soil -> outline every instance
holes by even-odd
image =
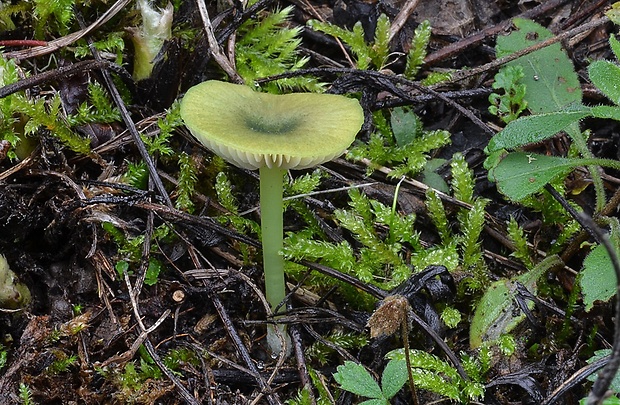
[[[267,314],[261,299],[262,275],[257,234],[241,234],[229,223],[213,220],[227,212],[217,201],[211,170],[223,169],[232,180],[240,212],[258,222],[258,175],[214,162],[212,154],[197,143],[183,126],[176,127],[169,140],[173,150],[185,152],[207,181],[199,180],[192,198],[195,208],[192,213],[174,208],[180,175],[177,160],[165,155],[154,156],[150,179],[141,190],[122,177],[130,165],[142,162],[141,141],[132,135],[132,125],[147,137],[157,136],[157,120],[188,88],[204,80],[225,78],[203,35],[176,37],[167,43],[150,78],[135,83],[130,75],[133,47],[127,46],[124,66],[90,56],[79,62],[62,48],[76,46],[71,40],[54,47],[53,39],[68,39],[68,31],[42,43],[18,42],[35,37],[32,16],[23,12],[11,16],[18,26],[0,32],[5,55],[33,74],[22,78],[17,89],[0,88],[1,98],[18,89],[31,96],[61,92],[63,113],[72,113],[85,98],[89,79],[107,86],[105,76],[113,73],[116,85],[132,96],[121,121],[110,123],[91,123],[74,129],[91,144],[91,154],[74,153],[46,128],[38,128],[30,138],[30,149],[19,160],[7,157],[12,146],[5,140],[0,145],[0,251],[33,298],[24,309],[0,309],[0,396],[0,405],[26,403],[19,388],[28,387],[32,404],[281,404],[296,397],[302,388],[313,386],[308,404],[337,393],[334,404],[360,403],[363,399],[339,390],[332,374],[346,360],[358,361],[379,377],[386,364],[385,353],[404,346],[400,320],[408,311],[393,300],[372,318],[374,305],[395,294],[407,297],[416,316],[407,335],[408,345],[446,359],[465,353],[475,354],[468,342],[469,321],[480,292],[454,303],[463,275],[446,273],[441,265],[417,270],[406,284],[390,292],[362,282],[321,263],[305,262],[301,265],[334,279],[329,285],[311,286],[299,276],[286,313],[277,320],[288,323],[294,352],[287,359],[270,356],[265,341]],[[436,87],[432,94],[398,81],[404,65],[399,61],[379,72],[355,71],[333,38],[308,29],[302,31],[301,51],[310,58],[308,66],[331,93],[357,94],[368,118],[372,112],[397,106],[412,106],[428,129],[449,129],[452,143],[432,155],[449,161],[456,152],[462,153],[475,173],[476,194],[490,200],[486,211],[490,220],[481,237],[491,281],[519,274],[525,270],[506,247],[506,218],[517,217],[535,247],[548,248],[557,230],[543,227],[540,214],[507,201],[486,178],[484,146],[503,124],[488,112],[488,96],[497,66],[493,66],[495,37],[510,31],[513,17],[530,17],[559,35],[602,17],[612,2],[595,0],[496,1],[435,0],[419,2],[408,14],[391,44],[392,52],[406,52],[414,29],[427,18],[433,28],[428,55],[418,77],[445,70],[479,69],[471,77]],[[614,341],[614,303],[600,303],[587,313],[575,291],[576,273],[588,251],[586,236],[569,244],[560,254],[568,267],[547,276],[547,291],[534,300],[526,321],[512,332],[518,346],[510,357],[494,353],[491,369],[484,378],[486,404],[577,404],[592,387],[581,372],[594,350],[610,348]],[[413,1],[316,0],[290,1],[258,1],[257,10],[295,5],[291,26],[305,26],[309,18],[320,18],[348,28],[360,21],[367,34],[373,32],[378,16],[384,12],[393,22]],[[585,104],[600,104],[605,100],[586,79],[589,60],[614,59],[607,42],[614,25],[608,21],[565,39],[562,43],[581,78]],[[397,182],[378,169],[369,175],[365,164],[340,158],[324,165],[326,175],[318,189],[327,190],[371,182],[363,194],[391,206]],[[346,190],[305,197],[306,210],[322,225],[329,240],[359,244],[333,220],[334,209],[348,207]],[[424,206],[425,190],[419,181],[401,183],[398,212],[417,214],[415,226],[425,247],[441,242]],[[217,38],[225,44],[243,20],[256,15],[240,12],[238,2],[207,4]],[[617,126],[595,120],[584,124],[591,129],[590,146],[596,156],[619,159]],[[587,171],[567,185],[572,202],[591,214],[594,197]],[[177,1],[173,27],[183,30],[204,30],[194,1]],[[117,10],[110,21],[87,34],[122,31],[128,22],[137,21],[133,2]],[[90,23],[112,8],[112,2],[79,2],[81,18]],[[436,314],[447,305],[456,305],[464,317],[457,327],[446,328]],[[336,332],[366,336],[367,345],[347,347],[324,340]],[[535,148],[549,154],[567,154],[569,141],[560,136]],[[122,236],[135,243],[133,260],[104,224],[112,224]],[[288,232],[302,229],[303,218],[289,211],[284,219]],[[448,402],[438,395],[418,389],[417,404]],[[604,181],[610,202],[618,183],[615,171],[606,171]],[[365,304],[351,305],[341,292],[347,288],[365,295]],[[414,404],[407,386],[391,400],[397,404]],[[148,280],[148,265],[162,267],[156,283]],[[307,354],[319,342],[324,343],[324,358]],[[443,204],[453,213],[462,203],[446,197]],[[357,139],[366,141],[372,131],[369,119]],[[173,231],[163,237],[155,235],[164,224]],[[78,18],[70,24],[71,32],[80,30]],[[446,345],[441,346],[430,337],[435,332]],[[448,169],[437,172],[450,182]]]

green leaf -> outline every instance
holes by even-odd
[[[614,4],[613,2],[611,9],[610,9],[604,14],[615,24],[620,24],[620,2],[615,2]]]
[[[378,384],[370,374],[363,366],[351,361],[345,361],[344,365],[337,366],[337,372],[333,375],[335,380],[339,383],[342,389],[364,397],[379,399],[384,399],[383,393]]]
[[[387,399],[394,397],[407,381],[408,377],[407,367],[405,361],[391,360],[386,366],[382,375],[381,383],[383,394]]]
[[[417,115],[410,111],[401,107],[393,108],[391,115],[391,125],[395,140],[398,146],[403,147],[413,142],[417,138],[419,137],[419,133],[421,129],[421,125],[420,120]]]
[[[600,350],[594,351],[594,355],[587,360],[587,364],[591,364],[603,358],[611,355],[611,349],[604,349]],[[612,392],[616,393],[620,393],[620,373],[617,373],[610,385],[609,388]],[[593,382],[597,379],[598,375],[597,373],[593,373],[588,376],[588,380]],[[613,397],[617,400],[619,398]]]
[[[512,200],[519,201],[530,195],[539,191],[548,183],[558,177],[566,175],[575,167],[583,165],[582,159],[572,159],[534,154],[529,154],[522,152],[509,153],[492,171],[492,175],[497,184],[497,188],[505,195]]]
[[[599,106],[592,107],[591,111],[593,117],[607,119],[611,119],[615,120],[620,121],[620,107],[616,106],[609,106],[601,105]]]
[[[556,43],[521,57],[506,64],[509,66],[522,65],[525,75],[521,81],[526,87],[526,99],[529,110],[536,114],[557,111],[568,105],[581,102],[582,95],[579,80],[570,59],[558,43]],[[537,23],[531,20],[516,18],[512,23],[519,29],[506,36],[498,37],[496,48],[497,57],[502,57],[520,50],[524,49],[553,36],[551,32]]]
[[[527,116],[511,122],[500,132],[493,137],[485,150],[488,154],[503,149],[514,149],[525,145],[542,141],[551,137],[573,124],[578,122],[582,119],[591,115],[591,109],[582,105],[577,105],[570,109],[550,113]]]
[[[615,55],[616,59],[620,59],[620,42],[616,39],[615,35],[611,34],[609,40],[610,46]]]
[[[593,84],[601,90],[614,104],[619,105],[620,103],[620,87],[617,85],[620,81],[620,67],[612,62],[602,60],[591,62],[588,68],[589,77]]]
[[[470,347],[477,348],[485,341],[492,341],[498,339],[503,334],[508,333],[522,321],[525,316],[516,306],[514,302],[517,283],[523,284],[531,293],[536,294],[537,288],[537,281],[551,268],[562,263],[560,258],[555,254],[544,259],[531,270],[521,275],[508,280],[500,280],[493,283],[487,290],[478,303],[470,327]]]
[[[614,296],[617,286],[616,276],[609,255],[604,246],[598,244],[585,259],[583,263],[583,269],[579,278],[579,282],[583,298],[586,311],[590,311],[596,301],[600,301],[607,302]],[[618,241],[615,237],[611,239]]]
[[[448,185],[442,176],[435,171],[446,163],[446,159],[435,158],[427,161],[421,174],[423,183],[434,189],[442,192],[446,194],[450,194],[450,189]]]
[[[144,283],[147,285],[151,286],[156,284],[159,278],[160,273],[162,268],[161,262],[154,260],[150,260],[147,268]]]

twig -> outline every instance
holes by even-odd
[[[451,83],[460,81],[490,70],[497,68],[520,57],[536,51],[553,44],[575,36],[576,35],[581,33],[598,27],[609,22],[609,18],[604,16],[558,35],[537,43],[531,46],[495,60],[479,67],[468,70],[462,70],[453,75],[453,76],[449,82]],[[444,85],[447,83],[443,83],[440,85]]]
[[[607,356],[583,367],[577,371],[566,380],[557,388],[553,391],[551,395],[540,404],[542,405],[551,405],[556,403],[565,393],[598,370],[608,364],[611,357]]]
[[[404,7],[400,11],[391,23],[389,35],[389,41],[391,41],[398,33],[402,28],[419,3],[419,0],[408,0]]]
[[[205,32],[211,53],[217,63],[228,75],[233,82],[240,84],[244,82],[234,68],[230,60],[226,56],[218,43],[214,33],[212,25],[204,0],[196,0],[199,11],[204,27]]]
[[[302,338],[299,325],[291,325],[289,331],[293,345],[295,356],[297,362],[299,375],[302,386],[307,390],[310,400],[312,405],[316,405],[316,399],[312,389],[312,385],[305,359],[302,343]]]
[[[147,166],[150,176],[158,192],[168,207],[172,207],[172,202],[162,182],[161,178],[157,175],[157,170],[135,125],[128,111],[116,86],[113,82],[110,73],[106,68],[100,70],[111,96],[120,112],[124,122],[143,160]],[[91,52],[95,59],[99,62],[103,60],[95,47],[91,38],[88,38],[88,45]],[[84,23],[80,14],[76,9],[76,17],[81,26]]]
[[[266,396],[270,405],[281,405],[280,401],[260,374],[260,373],[236,330],[233,323],[216,293],[210,291],[209,295],[214,306],[220,317],[229,336],[232,340],[240,356],[252,374],[261,389]]]
[[[37,74],[7,85],[0,88],[0,98],[8,97],[6,96],[32,87],[38,85],[56,80],[64,79],[94,69],[101,69],[105,68],[112,69],[117,69],[120,67],[107,60],[85,60],[66,66],[61,67],[57,69]]]
[[[613,269],[616,276],[616,298],[614,327],[614,338],[611,355],[608,363],[599,374],[586,401],[587,405],[600,405],[606,396],[606,393],[620,366],[620,260],[607,234],[602,231],[592,218],[577,212],[549,183],[544,187],[582,227],[590,233],[595,240],[605,248],[611,260]]]
[[[430,55],[425,59],[425,65],[433,65],[466,50],[467,49],[480,43],[489,37],[497,34],[507,29],[512,23],[512,19],[503,22],[497,25],[476,33],[457,42],[444,47]],[[525,12],[515,18],[532,18],[536,16],[544,14],[570,1],[571,0],[549,0],[532,9]]]
[[[126,6],[132,0],[119,0],[114,4],[92,24],[87,27],[83,27],[80,31],[75,32],[55,40],[47,42],[47,45],[18,51],[8,52],[4,54],[5,58],[20,60],[24,59],[48,54],[73,43],[89,34],[104,24],[112,18]]]

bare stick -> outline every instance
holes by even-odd
[[[238,75],[231,62],[226,56],[218,43],[214,33],[212,25],[204,0],[196,0],[199,11],[204,27],[211,53],[219,66],[226,72],[232,81],[239,84],[243,84],[244,80]]]

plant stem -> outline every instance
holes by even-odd
[[[261,167],[259,171],[260,179],[260,193],[261,225],[263,256],[263,264],[265,275],[265,292],[266,298],[274,312],[285,297],[284,260],[280,253],[283,247],[283,179],[284,171],[279,168]],[[268,328],[267,340],[273,353],[277,354],[281,351],[281,347],[276,347],[279,339],[274,333],[273,328]],[[284,333],[283,326],[278,329]]]
[[[580,129],[578,124],[575,123],[566,129],[575,146],[583,158],[590,159],[595,158],[588,147],[586,139]],[[594,187],[596,199],[596,206],[595,208],[596,212],[600,212],[603,208],[605,203],[605,192],[602,178],[596,166],[592,165],[588,165],[587,168],[590,173]]]

